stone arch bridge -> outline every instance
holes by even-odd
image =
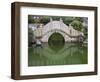
[[[67,25],[63,23],[62,19],[61,19],[58,21],[54,21],[51,19],[50,18],[50,22],[43,26],[42,24],[38,25],[40,26],[38,27],[34,30],[34,34],[37,40],[40,40],[42,42],[48,42],[49,37],[54,33],[57,32],[55,33],[59,33],[64,37],[65,41],[65,42],[69,42],[73,41],[74,42],[79,40],[79,37],[83,35],[83,33],[74,29],[72,26],[67,26]]]

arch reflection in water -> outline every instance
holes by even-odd
[[[83,46],[82,46],[78,43],[64,43],[64,46],[62,48],[58,49],[57,50],[58,47],[55,46],[56,48],[54,48],[53,49],[47,44],[49,43],[46,43],[41,46],[36,46],[32,48],[27,49],[29,50],[28,62],[28,66],[42,66],[57,65],[65,65],[80,64],[85,64],[89,63],[87,61],[88,57],[87,59],[88,56],[87,55],[87,47]],[[54,50],[54,49],[57,49],[56,50]]]

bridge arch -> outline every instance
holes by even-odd
[[[44,34],[43,35],[41,39],[42,42],[48,42],[49,38],[52,34],[57,33],[61,34],[64,38],[65,42],[69,42],[74,38],[71,38],[71,36],[63,31],[58,29],[54,29],[49,31],[48,31]]]

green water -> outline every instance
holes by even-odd
[[[82,46],[82,44],[76,43],[65,43],[61,44],[58,42],[53,43],[55,44],[47,43],[42,44],[42,46],[36,46],[28,48],[28,66],[47,66],[51,65],[49,66],[54,65],[66,65],[81,64],[86,64],[88,63],[87,60],[88,62],[87,58],[88,60],[87,56],[88,58],[87,52],[87,48],[86,46]]]

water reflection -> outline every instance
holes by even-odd
[[[77,43],[63,43],[65,44],[61,46],[59,45],[54,45],[54,46],[47,43],[43,44],[41,45],[43,46],[36,46],[32,48],[29,48],[28,55],[28,65],[31,66],[41,66],[56,65],[63,65],[78,64],[87,64],[87,49],[86,45],[85,47]]]

